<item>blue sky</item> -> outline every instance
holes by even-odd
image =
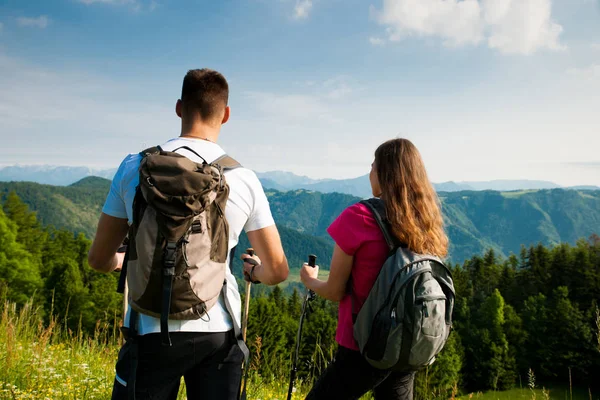
[[[244,1],[130,0],[1,0],[0,5],[0,117],[0,165],[37,164],[115,167],[126,154],[164,141],[179,133],[179,121],[174,112],[184,73],[191,68],[210,67],[223,72],[230,82],[232,118],[224,127],[219,143],[243,164],[258,171],[285,170],[318,178],[350,178],[367,173],[375,147],[384,140],[398,136],[409,137],[421,151],[432,180],[544,179],[567,185],[600,183],[600,0],[248,0]]]

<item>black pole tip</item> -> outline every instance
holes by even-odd
[[[308,257],[309,261],[308,263],[311,267],[315,267],[316,263],[316,260],[317,256],[313,254],[310,254]]]

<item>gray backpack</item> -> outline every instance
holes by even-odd
[[[417,254],[398,244],[388,227],[383,201],[377,199],[361,201],[371,210],[386,239],[390,252],[361,310],[355,315],[353,309],[354,327],[354,335],[361,353],[370,364],[376,368],[397,371],[415,371],[432,363],[447,341],[451,328],[451,320],[455,297],[455,293],[451,273],[438,257]]]

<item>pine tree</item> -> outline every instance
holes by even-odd
[[[22,305],[35,296],[39,296],[43,283],[40,274],[38,265],[35,261],[35,258],[26,250],[22,244],[17,241],[18,233],[18,225],[7,217],[0,208],[0,282],[1,292],[6,293],[7,299],[14,302],[18,305]]]
[[[46,233],[42,230],[41,226],[36,217],[36,213],[29,210],[28,206],[20,200],[15,191],[10,191],[3,206],[4,214],[16,224],[18,229],[17,242],[23,245],[25,249],[35,257],[39,257],[46,241]]]

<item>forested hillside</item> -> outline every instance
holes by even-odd
[[[431,368],[417,375],[417,394],[419,399],[446,399],[459,389],[469,391],[510,388],[525,383],[530,370],[536,375],[538,384],[548,387],[567,386],[571,380],[574,386],[585,389],[594,400],[600,394],[597,379],[600,374],[600,313],[597,308],[600,297],[600,236],[577,240],[576,245],[562,244],[552,247],[538,245],[522,249],[518,256],[503,258],[491,250],[480,256],[471,257],[461,265],[451,265],[457,296],[454,312],[454,329],[445,348]],[[121,296],[116,293],[117,274],[99,274],[88,268],[86,255],[91,242],[83,235],[41,226],[33,212],[13,193],[9,195],[0,210],[0,297],[21,306],[29,300],[42,309],[47,321],[51,312],[57,321],[63,321],[74,332],[81,330],[81,335],[111,335],[121,316]],[[279,288],[271,291],[255,290],[252,298],[248,336],[253,356],[253,369],[259,373],[256,384],[285,380],[288,376],[301,302],[298,291],[286,297]],[[336,304],[319,299],[313,303],[311,314],[306,324],[301,347],[300,376],[309,381],[319,375],[330,360],[335,349]],[[307,242],[305,252],[312,251],[313,243]]]
[[[445,192],[439,193],[450,242],[450,261],[460,263],[474,255],[482,255],[489,249],[494,249],[498,255],[508,257],[511,253],[518,254],[522,245],[528,246],[538,244],[551,245],[565,242],[574,244],[577,239],[600,232],[600,191],[552,190],[511,192],[477,191]],[[319,257],[322,266],[328,267],[333,243],[326,232],[326,227],[348,206],[360,200],[355,196],[337,193],[322,193],[303,190],[281,192],[273,190],[266,190],[275,220],[280,228],[286,251],[294,265],[306,258],[306,249],[312,248]],[[109,181],[101,178],[88,177],[68,187],[59,187],[29,183],[0,183],[0,197],[5,199],[10,191],[15,191],[31,209],[36,211],[41,223],[85,234],[90,238],[94,233],[98,218],[109,187]]]
[[[36,212],[37,217],[43,225],[50,225],[60,228],[64,228],[70,231],[84,233],[88,238],[94,235],[100,213],[110,186],[110,181],[102,178],[88,177],[70,186],[59,186],[45,185],[29,182],[0,182],[0,199],[5,200],[11,191],[14,191],[31,210]]]

